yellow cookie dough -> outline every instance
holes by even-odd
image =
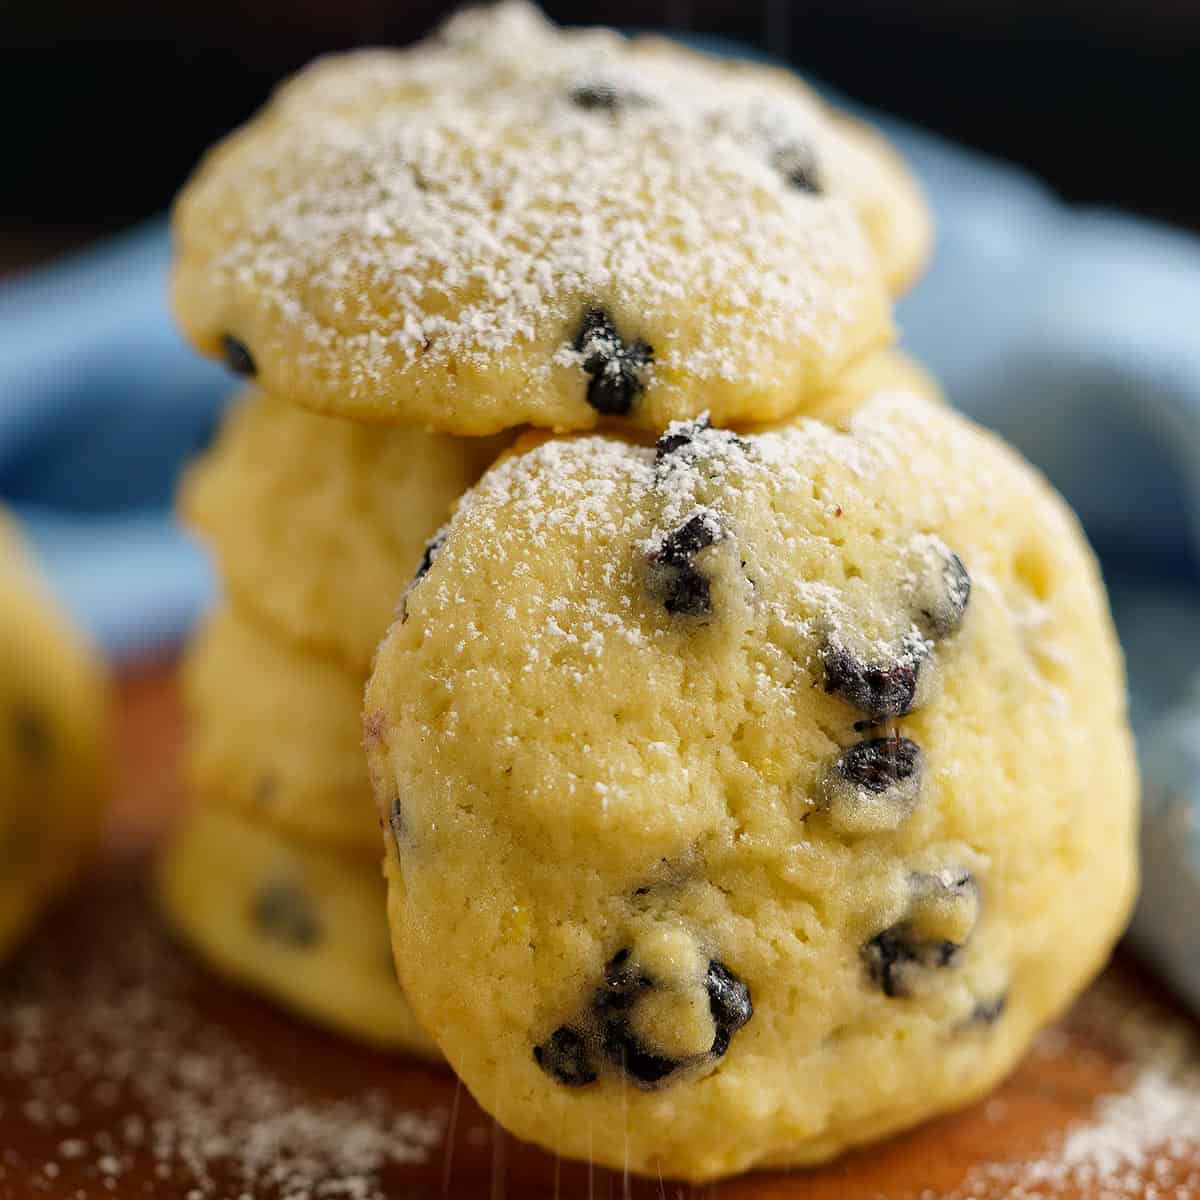
[[[111,783],[109,704],[106,680],[99,662],[36,577],[13,528],[0,513],[0,959],[6,956],[32,925],[39,913],[74,877],[92,844]]]
[[[190,725],[185,767],[191,789],[291,838],[378,855],[381,836],[362,749],[361,712],[363,676],[326,659],[304,653],[245,616],[235,605],[220,608],[197,634],[184,659],[182,682]]]
[[[337,655],[364,678],[376,645],[392,619],[397,600],[419,564],[427,540],[449,516],[452,504],[504,447],[500,439],[459,439],[408,430],[372,429],[306,412],[252,387],[230,411],[214,446],[190,469],[181,488],[180,505],[185,520],[211,542],[221,573],[237,599],[294,642]]]
[[[1135,887],[1136,789],[1121,662],[1096,565],[1073,516],[1042,478],[1001,442],[919,392],[888,388],[832,413],[741,436],[690,422],[670,427],[653,450],[599,435],[548,440],[502,459],[461,502],[438,554],[379,651],[363,717],[373,784],[389,829],[389,919],[400,972],[416,1011],[472,1093],[507,1128],[558,1153],[699,1182],[757,1166],[812,1163],[970,1101],[990,1088],[1103,964],[1126,919]]]
[[[183,328],[199,349],[259,377],[267,391],[317,410],[367,420],[477,436],[524,424],[567,430],[590,429],[606,418],[657,433],[670,420],[709,411],[715,424],[771,420],[805,408],[855,360],[892,337],[890,290],[913,277],[927,252],[928,216],[916,186],[893,154],[833,113],[791,73],[711,58],[655,38],[624,39],[610,30],[558,30],[527,4],[510,2],[457,15],[430,40],[405,50],[373,50],[322,59],[281,87],[261,114],[210,152],[176,203],[173,301]]]
[[[376,858],[345,856],[291,842],[202,798],[172,837],[161,864],[158,878],[160,901],[170,925],[201,956],[221,972],[311,1021],[373,1045],[433,1059],[441,1056],[419,1025],[397,982],[389,953],[383,887]]]

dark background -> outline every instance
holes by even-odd
[[[1200,229],[1200,0],[752,0],[619,0],[588,4],[551,0],[545,7],[558,20],[687,29],[731,36],[774,50],[812,74],[863,100],[1030,167],[1071,200],[1122,206]],[[401,43],[422,35],[455,4],[408,0],[0,0],[0,112],[5,113],[0,169],[0,269],[25,264],[163,209],[204,147],[260,104],[274,82],[319,52],[364,43]]]

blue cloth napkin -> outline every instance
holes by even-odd
[[[1008,438],[1044,469],[1080,513],[1105,567],[1128,660],[1147,796],[1145,834],[1147,888],[1133,928],[1138,945],[1200,1007],[1200,663],[1200,239],[1115,213],[1068,209],[1027,175],[872,114],[913,164],[933,201],[939,236],[932,270],[899,309],[904,342],[938,374],[956,404]],[[63,599],[117,661],[130,661],[178,643],[210,599],[214,584],[203,555],[172,523],[168,504],[178,468],[211,434],[234,383],[222,370],[193,356],[173,329],[165,305],[168,232],[156,222],[69,261],[0,286],[0,496],[18,509]]]

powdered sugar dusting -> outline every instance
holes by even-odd
[[[936,1200],[1050,1200],[1055,1197],[1097,1196],[1109,1200],[1191,1200],[1200,1195],[1200,1169],[1195,1162],[1200,1145],[1200,1041],[1193,1026],[1168,1017],[1158,1005],[1134,997],[1130,990],[1112,979],[1104,979],[1082,1001],[1073,1020],[1097,1030],[1102,1038],[1114,1040],[1127,1061],[1118,1078],[1115,1090],[1099,1099],[1092,1113],[1032,1158],[1004,1163],[990,1163],[971,1169],[962,1187]],[[1062,1035],[1054,1032],[1043,1037],[1043,1053],[1064,1052],[1047,1039]]]
[[[810,493],[813,464],[836,462],[867,488],[903,447],[920,439],[908,424],[866,425],[851,437],[817,420],[805,420],[743,437],[700,420],[670,424],[660,445],[676,439],[684,443],[667,454],[611,436],[595,435],[546,441],[503,460],[465,495],[447,532],[454,540],[455,554],[469,556],[470,575],[492,560],[507,570],[529,570],[521,559],[525,547],[546,548],[553,539],[567,538],[589,546],[616,548],[602,557],[606,596],[549,600],[551,611],[533,628],[527,648],[528,664],[536,663],[540,644],[566,640],[582,645],[598,661],[612,636],[637,645],[647,636],[634,599],[643,591],[624,548],[633,546],[649,557],[665,534],[702,510],[718,522],[739,512],[769,513],[780,496]],[[786,604],[776,604],[776,619],[807,636],[815,615],[827,630],[852,620],[840,612],[837,591],[816,581],[791,580]],[[466,600],[434,571],[432,581],[439,611],[450,613]],[[540,596],[535,588],[526,600],[538,604]]]
[[[104,912],[89,924],[90,947],[82,956],[43,950],[22,969],[6,975],[0,1009],[0,1072],[7,1097],[24,1095],[19,1113],[30,1128],[29,1136],[8,1149],[0,1170],[0,1196],[27,1195],[20,1180],[87,1179],[86,1195],[169,1194],[204,1200],[212,1197],[383,1200],[385,1174],[405,1164],[422,1164],[441,1140],[443,1122],[439,1113],[409,1110],[380,1090],[300,1087],[292,1078],[298,1064],[265,1060],[251,1041],[233,1031],[195,1003],[195,973],[164,941],[133,894],[104,896]],[[106,940],[106,929],[120,929],[118,938]],[[39,1160],[26,1158],[40,1142]]]
[[[864,420],[851,436],[817,420],[802,420],[743,436],[707,425],[706,419],[671,423],[659,444],[683,443],[667,453],[604,435],[549,440],[499,463],[461,500],[456,522],[470,529],[455,540],[456,553],[475,556],[474,568],[489,558],[509,565],[512,545],[547,546],[552,538],[568,537],[591,546],[637,546],[643,555],[651,556],[665,534],[699,512],[710,512],[714,521],[749,513],[770,514],[786,496],[810,495],[817,466],[836,464],[866,495],[881,473],[922,442],[927,433],[916,419],[925,403],[911,395],[877,408],[878,421]],[[565,626],[588,631],[597,656],[607,636],[618,635],[635,642],[645,635],[634,621],[632,599],[642,590],[635,578],[619,578],[623,557],[615,552],[603,566],[609,601],[625,607],[602,616],[600,599],[587,598],[590,610],[549,622],[538,633],[549,634]],[[775,619],[807,634],[814,619],[828,630],[853,620],[839,611],[838,591],[818,581],[790,579],[785,604],[776,604]],[[451,611],[461,600],[439,581],[438,607]],[[786,537],[804,536],[794,529]]]
[[[550,668],[577,685],[609,670],[608,652],[650,644],[665,646],[674,662],[689,617],[753,623],[757,630],[752,643],[773,667],[755,671],[756,702],[791,704],[797,667],[826,684],[832,659],[916,674],[915,708],[930,702],[942,684],[943,660],[935,645],[959,627],[974,581],[982,598],[1005,609],[1033,657],[1047,638],[1024,633],[1022,590],[1005,579],[1013,553],[1030,527],[1016,509],[1035,505],[1040,529],[1062,528],[1064,545],[1074,538],[1025,465],[962,419],[900,387],[874,392],[832,423],[809,417],[738,433],[709,426],[704,417],[671,423],[653,447],[608,435],[525,439],[463,497],[447,532],[452,565],[418,582],[425,637],[453,629],[453,653],[434,672],[453,712],[457,681],[489,676],[500,691],[509,686],[485,646],[518,630],[522,676]],[[469,625],[456,614],[477,611],[480,578],[505,592],[505,617]],[[1077,729],[1060,691],[1045,685],[1028,694]]]
[[[556,368],[579,366],[569,342],[585,302],[599,301],[654,345],[645,383],[674,387],[677,377],[766,384],[796,345],[840,339],[879,288],[878,273],[836,169],[824,194],[790,185],[777,163],[797,145],[821,160],[838,161],[843,138],[805,87],[769,73],[722,64],[652,41],[627,42],[609,30],[557,31],[527,5],[512,2],[454,18],[437,38],[407,51],[368,51],[320,62],[284,87],[264,116],[221,149],[184,196],[177,225],[188,291],[242,298],[298,330],[313,367],[334,348],[356,394],[376,394],[397,368],[449,371],[464,363],[484,368],[507,350],[539,343],[523,377],[534,388]],[[582,87],[619,98],[602,112],[571,99]],[[719,297],[696,322],[686,316],[699,297]]]

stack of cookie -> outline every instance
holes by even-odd
[[[360,742],[361,693],[372,655],[435,530],[522,423],[579,430],[612,421],[653,433],[697,404],[692,376],[699,367],[710,386],[704,403],[720,420],[773,416],[806,402],[890,332],[888,293],[913,277],[928,250],[929,223],[913,181],[879,138],[826,109],[790,75],[711,61],[650,38],[627,43],[607,31],[559,33],[526,5],[508,4],[459,16],[433,42],[405,52],[367,52],[320,62],[280,89],[265,113],[212,154],[177,204],[176,309],[196,343],[257,380],[233,407],[215,447],[190,473],[180,495],[184,519],[208,541],[225,584],[225,601],[188,653],[183,675],[192,728],[188,764],[195,809],[176,837],[162,873],[165,907],[178,930],[221,968],[312,1017],[378,1043],[428,1050],[395,992],[378,876],[379,832]],[[217,861],[229,883],[215,895],[209,883]],[[911,371],[891,356],[871,371]]]
[[[970,1099],[992,1084],[1097,967],[1119,929],[1133,890],[1133,789],[1119,660],[1095,566],[1070,514],[1026,463],[944,406],[920,368],[891,352],[893,296],[918,273],[929,244],[929,219],[911,177],[879,138],[830,110],[789,73],[706,58],[659,40],[553,28],[525,3],[461,13],[425,45],[322,60],[281,88],[263,114],[210,155],[178,203],[175,304],[188,335],[260,384],[185,490],[185,508],[213,540],[230,596],[189,664],[199,815],[166,871],[168,909],[205,952],[296,1005],[396,1045],[345,1016],[387,934],[415,1015],[479,1101],[512,1131],[566,1155],[697,1180],[766,1164],[812,1162]],[[371,826],[368,778],[383,839],[389,901],[365,947],[379,833]],[[213,860],[247,862],[235,895],[213,896]],[[353,714],[368,670],[361,775]],[[286,886],[285,854],[313,872],[312,886]]]
[[[166,910],[180,933],[225,971],[311,1018],[378,1045],[433,1055],[396,985],[384,915],[378,864],[380,837],[361,747],[360,696],[375,647],[433,532],[501,448],[498,439],[452,439],[410,430],[379,430],[313,414],[252,386],[235,402],[213,447],[187,473],[179,496],[183,517],[209,543],[224,582],[224,601],[188,650],[182,672],[191,725],[186,767],[195,804],[173,840],[160,877]]]

